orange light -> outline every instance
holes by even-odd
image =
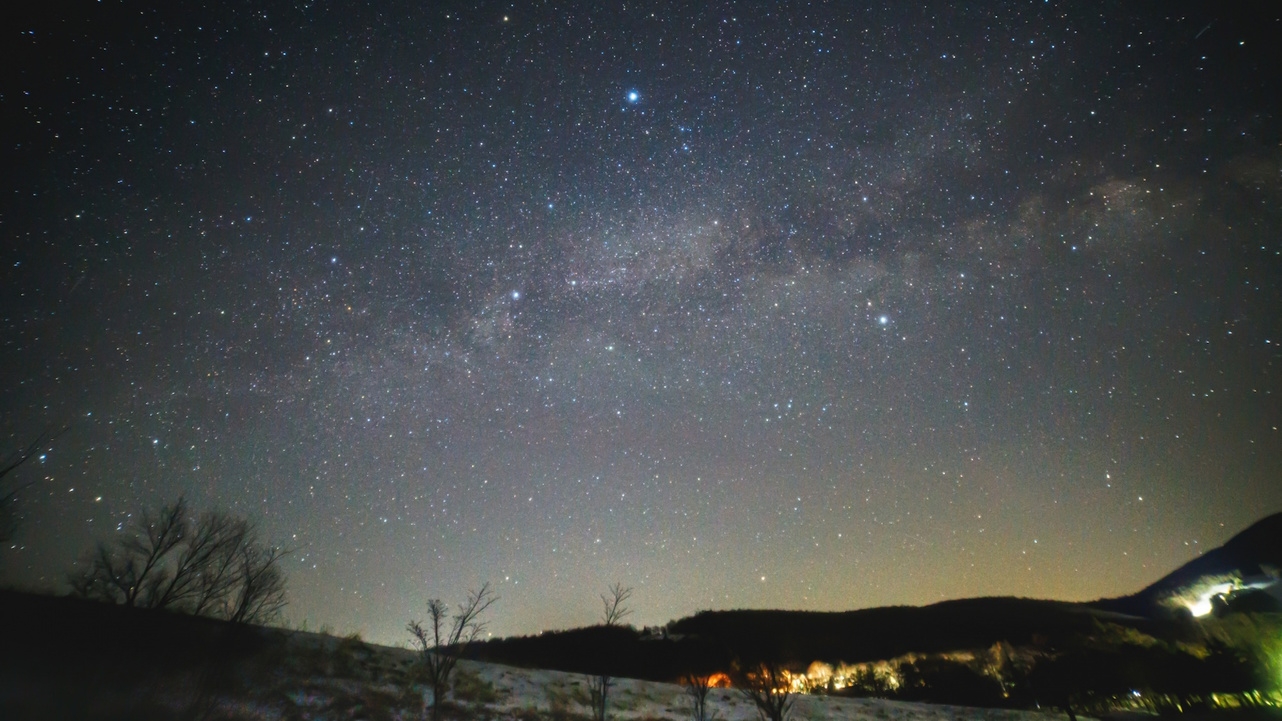
[[[732,684],[730,678],[727,674],[718,672],[710,675],[708,678],[708,686],[714,688],[730,688]]]

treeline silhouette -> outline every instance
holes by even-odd
[[[769,659],[803,670],[814,660],[852,663],[892,658],[909,653],[945,652],[962,648],[986,648],[996,643],[1030,644],[1035,636],[1058,639],[1091,629],[1094,614],[1077,604],[1014,598],[987,598],[945,602],[925,607],[888,607],[845,612],[811,612],[768,610],[707,611],[673,622],[663,628],[639,631],[630,627],[598,626],[478,642],[469,653],[475,659],[585,673],[604,670],[615,675],[659,681],[674,681],[691,672],[724,670],[737,659]]]
[[[1215,619],[1145,619],[1101,612],[1085,605],[1012,598],[989,598],[947,602],[921,608],[897,607],[838,613],[771,611],[703,612],[656,629],[598,626],[476,643],[468,652],[471,658],[520,666],[676,682],[692,675],[724,673],[733,678],[735,669],[771,664],[800,677],[817,661],[848,669],[846,676],[799,680],[809,692],[974,706],[1017,708],[1057,707],[1074,715],[1132,707],[1152,711],[1186,710],[1212,704],[1216,696],[1232,695],[1242,704],[1265,703],[1259,692],[1277,692],[1282,678],[1282,617],[1272,605],[1265,612],[1222,604]]]
[[[541,634],[478,641],[469,649],[468,658],[530,668],[543,668],[577,673],[670,682],[677,682],[686,672],[714,672],[727,661],[727,655],[717,653],[712,646],[697,638],[679,639],[658,637],[630,626],[598,625],[567,630],[545,632]]]

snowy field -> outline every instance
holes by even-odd
[[[416,657],[411,651],[316,637],[306,639],[295,636],[291,646],[313,646],[318,640],[326,652],[314,655],[334,659],[308,677],[298,666],[286,674],[293,689],[269,704],[255,703],[237,710],[256,718],[326,719],[386,718],[391,719],[419,718],[430,703],[430,693],[419,687],[407,694],[407,681]],[[587,676],[557,671],[526,669],[488,663],[461,661],[457,670],[445,718],[528,721],[583,721],[590,718]],[[842,719],[877,721],[1046,721],[1064,719],[1064,714],[934,705],[881,700],[798,695],[790,717],[795,721],[822,721]],[[616,678],[609,697],[608,716],[619,721],[683,721],[691,718],[691,701],[681,685]],[[732,688],[711,689],[708,708],[719,721],[756,721],[759,717],[753,704]],[[312,654],[289,654],[295,659]]]
[[[500,698],[486,710],[497,716],[520,717],[532,710],[540,715],[555,716],[564,709],[575,715],[588,714],[586,677],[554,671],[517,669],[494,664],[471,663],[459,670],[490,682]],[[798,721],[818,721],[842,719],[865,719],[883,721],[939,721],[943,720],[1042,721],[1064,718],[1063,714],[970,708],[867,699],[857,699],[812,695],[798,695],[791,716]],[[683,687],[679,685],[617,678],[611,691],[609,717],[629,721],[656,719],[681,721],[691,717],[691,705]],[[726,721],[755,721],[758,717],[755,706],[734,689],[721,688],[710,691],[710,710]]]
[[[77,657],[83,664],[30,657],[27,663],[11,664],[0,677],[0,720],[64,718],[118,720],[202,719],[209,721],[403,721],[427,718],[432,701],[417,666],[417,654],[408,649],[371,645],[357,638],[263,628],[261,641],[245,645],[243,637],[220,649],[215,645],[189,655],[147,647],[138,653],[122,654],[115,648]],[[591,721],[587,675],[462,660],[455,671],[451,693],[441,707],[443,721]],[[796,695],[790,721],[861,719],[869,721],[1064,721],[1064,714],[933,705],[882,700]],[[686,721],[692,719],[692,702],[681,685],[616,678],[609,694],[608,717],[615,721]],[[713,721],[758,721],[753,703],[731,688],[711,688],[707,708]]]

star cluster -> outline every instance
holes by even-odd
[[[14,63],[3,81],[4,154],[1,432],[13,448],[49,427],[70,427],[24,474],[22,534],[0,556],[7,580],[57,589],[82,549],[125,528],[139,509],[178,497],[256,518],[267,536],[291,547],[289,619],[396,643],[428,597],[458,598],[488,579],[503,598],[491,628],[506,635],[594,622],[600,592],[616,580],[635,587],[636,623],[654,624],[710,607],[844,608],[993,594],[1085,599],[1133,591],[1282,504],[1278,362],[1282,331],[1282,169],[1277,11],[1242,14],[1195,4],[1145,3],[1114,7],[1041,1],[982,4],[662,3],[232,3],[198,9],[104,2],[77,16],[6,24]]]

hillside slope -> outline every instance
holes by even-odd
[[[63,718],[89,721],[210,718],[263,721],[294,719],[359,719],[397,721],[421,718],[430,694],[414,680],[414,654],[406,649],[368,645],[356,639],[277,629],[230,625],[222,622],[55,597],[0,591],[0,612],[22,623],[12,623],[0,659],[0,718],[10,721]],[[465,661],[460,666],[443,716],[450,721],[589,721],[587,678],[577,674]],[[976,709],[868,699],[805,696],[797,699],[794,717],[817,721],[856,719],[871,721],[1052,721],[1054,714],[1024,711]],[[692,715],[682,686],[616,678],[608,713],[616,721],[683,721]],[[755,721],[756,709],[740,694],[729,689],[715,689],[708,704],[722,721]]]
[[[1099,609],[1152,618],[1168,617],[1182,606],[1190,608],[1202,603],[1200,611],[1211,612],[1210,599],[1217,595],[1229,595],[1232,591],[1257,590],[1277,595],[1282,589],[1279,579],[1279,571],[1282,567],[1282,512],[1261,519],[1220,546],[1193,559],[1136,593],[1128,596],[1097,601],[1091,605]],[[1237,588],[1224,589],[1225,583]]]

